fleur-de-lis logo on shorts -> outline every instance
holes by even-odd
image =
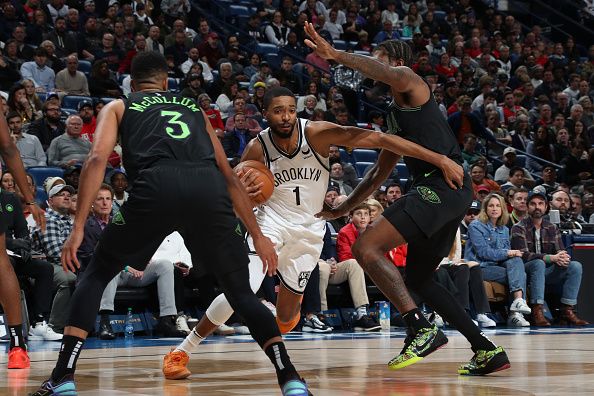
[[[427,187],[423,186],[418,186],[417,190],[423,200],[434,204],[438,204],[441,203],[441,200],[437,194],[431,189]]]

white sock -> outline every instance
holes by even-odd
[[[201,336],[193,329],[190,333],[178,347],[174,351],[174,352],[178,351],[182,351],[188,354],[190,354],[197,351],[199,345],[205,338]]]
[[[357,320],[366,315],[367,315],[367,310],[365,305],[362,305],[356,308],[357,317]]]

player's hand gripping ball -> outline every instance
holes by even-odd
[[[271,172],[266,165],[259,161],[253,160],[248,160],[239,163],[234,169],[235,172],[240,178],[246,187],[248,194],[254,203],[258,205],[265,203],[270,197],[272,195],[274,188],[274,178]],[[250,176],[245,176],[251,168],[252,171]],[[262,185],[259,188],[253,189],[260,184]]]

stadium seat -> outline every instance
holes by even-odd
[[[43,187],[43,183],[47,177],[63,177],[64,169],[57,167],[27,167],[27,172],[32,175],[36,186]]]
[[[279,50],[277,46],[273,44],[267,43],[258,43],[257,47],[256,48],[256,53],[261,54],[267,54],[271,53],[278,54]]]
[[[229,7],[229,11],[230,15],[235,16],[250,16],[250,10],[247,6],[241,5],[230,5]]]
[[[106,103],[104,104],[107,104],[114,100],[115,100],[115,98],[109,97],[103,97],[99,99],[104,102]]]
[[[434,19],[438,22],[443,21],[446,17],[446,13],[445,11],[435,10],[434,12],[433,10]]]
[[[179,90],[179,84],[177,79],[173,78],[168,78],[168,90],[172,92],[178,92]]]
[[[64,113],[68,116],[73,115],[78,115],[78,111],[76,109],[72,109],[62,108],[62,113]]]
[[[79,102],[86,100],[92,102],[92,98],[84,96],[67,95],[62,98],[62,102],[61,104],[62,108],[67,109],[72,109],[78,111],[78,106]]]
[[[405,179],[409,178],[410,175],[407,167],[405,163],[397,163],[396,168],[398,173],[398,177],[402,179]]]
[[[48,200],[48,196],[44,188],[39,186],[37,186],[36,189],[35,201],[39,204],[43,203]]]
[[[339,148],[340,158],[341,158],[341,162],[347,163],[351,163],[352,164],[354,162],[351,156],[345,149],[341,148]]]
[[[264,60],[267,61],[272,69],[279,69],[280,67],[281,62],[281,58],[279,54],[273,53],[265,53],[264,56]]]
[[[343,40],[334,40],[334,46],[337,50],[341,50],[343,51],[347,50],[347,45],[345,41]]]
[[[353,160],[357,163],[358,162],[366,162],[375,163],[377,160],[378,154],[375,150],[367,149],[354,149],[352,153]]]
[[[92,65],[90,61],[84,60],[79,60],[78,66],[78,70],[82,72],[88,77],[91,71],[92,67]]]
[[[526,165],[526,156],[521,154],[519,154],[516,156],[516,160],[515,165],[518,166],[523,167],[523,169]]]
[[[375,165],[371,162],[356,162],[355,165],[355,169],[359,177],[363,177],[365,174],[365,172],[369,167]]]
[[[46,100],[46,96],[48,95],[44,92],[39,92],[38,91],[37,96],[41,102],[45,102]]]

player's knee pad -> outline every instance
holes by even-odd
[[[281,320],[277,317],[276,320],[278,326],[281,333],[281,334],[285,334],[289,332],[299,323],[301,317],[299,312],[290,320],[291,321],[285,322]]]
[[[215,298],[208,308],[206,312],[207,318],[214,324],[218,326],[224,323],[230,318],[233,313],[233,309],[227,300],[224,294],[221,294]]]

